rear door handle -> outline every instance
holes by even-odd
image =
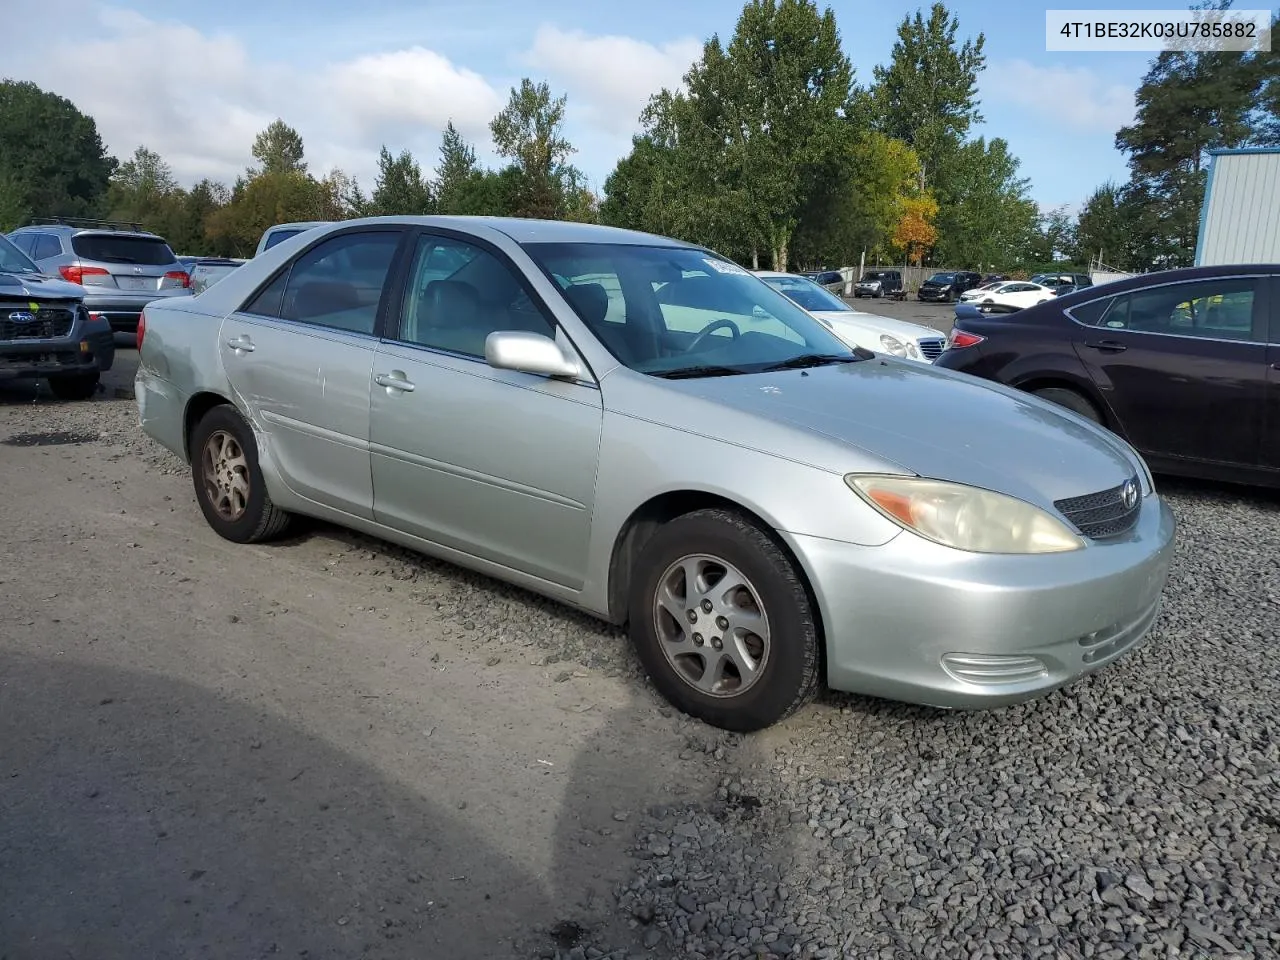
[[[1127,345],[1114,341],[1106,340],[1095,342],[1086,342],[1084,346],[1106,352],[1116,353],[1121,352],[1127,349]]]
[[[227,346],[236,351],[248,353],[254,350],[255,346],[248,336],[242,335],[237,337],[232,338],[227,341]]]
[[[394,371],[389,374],[379,374],[375,376],[374,381],[377,385],[381,386],[390,390],[395,390],[405,392],[411,392],[415,389],[415,385],[406,378],[403,372],[399,371]]]

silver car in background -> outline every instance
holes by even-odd
[[[823,683],[838,689],[952,708],[996,706],[1035,697],[1110,663],[1145,639],[1157,615],[1175,537],[1175,521],[1139,455],[1118,437],[1054,405],[964,375],[846,345],[813,317],[750,272],[708,250],[661,237],[593,225],[466,217],[393,217],[346,221],[285,240],[193,299],[154,302],[143,317],[136,394],[142,429],[191,464],[196,497],[208,522],[225,539],[248,543],[279,536],[296,513],[325,518],[523,586],[627,627],[654,685],[679,708],[714,725],[746,732],[776,723],[813,697]],[[712,282],[716,319],[660,294],[668,285]]]
[[[162,237],[143,230],[139,225],[111,221],[65,218],[35,221],[8,234],[10,240],[37,263],[42,272],[85,287],[85,305],[92,317],[106,319],[114,332],[134,333],[143,307],[157,298],[191,296],[190,274]]]

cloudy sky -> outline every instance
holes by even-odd
[[[576,161],[598,189],[628,144],[649,94],[677,83],[710,34],[731,35],[741,0],[659,0],[622,4],[567,0],[520,3],[510,0],[238,0],[181,4],[136,0],[102,3],[91,0],[5,0],[6,20],[40,43],[8,45],[0,76],[31,81],[67,97],[95,119],[110,151],[123,158],[141,143],[163,154],[184,184],[207,175],[229,182],[248,164],[253,135],[278,115],[301,131],[313,170],[339,166],[371,186],[379,144],[412,150],[427,168],[435,163],[441,129],[449,119],[490,159],[487,125],[522,76],[549,81],[555,92],[568,94],[567,133],[579,150]],[[1149,60],[1146,54],[1045,53],[1044,8],[1013,0],[966,0],[950,4],[964,35],[985,32],[988,68],[980,79],[984,134],[1008,139],[1041,206],[1078,205],[1101,181],[1126,174],[1123,159],[1113,150],[1114,131],[1133,117],[1133,92]],[[870,82],[873,66],[888,60],[900,18],[916,6],[834,0],[833,7],[859,82]],[[1162,6],[1130,0],[1123,7]]]

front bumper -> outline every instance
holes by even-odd
[[[1136,527],[1123,539],[1059,555],[1013,556],[969,554],[943,547],[905,531],[884,546],[866,547],[808,536],[784,535],[810,576],[825,626],[828,684],[834,689],[939,707],[962,709],[996,707],[1035,698],[1107,665],[1144,642],[1157,615],[1172,556],[1177,524],[1167,504],[1155,493],[1147,497]]]
[[[953,296],[950,290],[928,290],[921,288],[917,292],[918,299],[922,301],[939,302],[948,300]]]
[[[0,381],[6,381],[107,372],[113,365],[115,348],[111,333],[104,328],[100,330],[82,331],[79,336],[63,337],[55,339],[0,341]]]

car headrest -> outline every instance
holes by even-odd
[[[301,286],[294,297],[293,310],[296,317],[305,318],[333,313],[357,308],[361,305],[358,293],[352,284],[340,281],[311,281]]]
[[[600,283],[573,284],[563,291],[564,296],[587,324],[592,325],[600,323],[604,320],[609,308],[609,299],[605,288]]]
[[[475,291],[470,285],[460,281],[446,280],[433,280],[427,284],[420,302],[418,312],[419,325],[436,327],[462,325],[473,321],[479,313],[479,300]]]

